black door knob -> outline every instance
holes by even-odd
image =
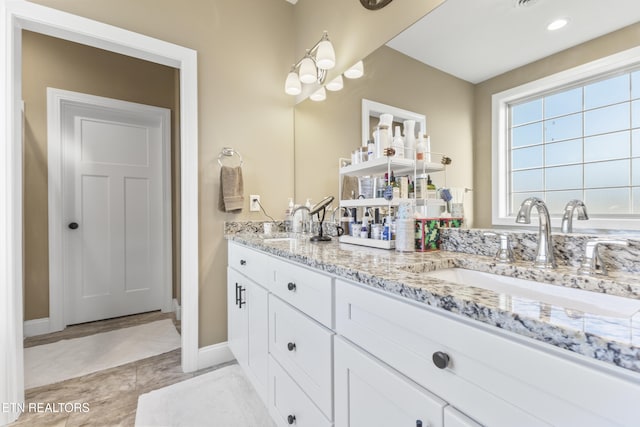
[[[295,350],[296,348],[296,344],[292,342],[289,342],[287,345],[288,350],[291,351]]]
[[[296,419],[297,418],[293,415],[288,415],[287,420],[288,424],[291,425],[295,423]]]
[[[288,290],[290,291],[294,291],[296,288],[296,284],[292,282],[289,282],[287,286]]]
[[[440,369],[445,369],[448,365],[450,361],[450,357],[446,353],[438,351],[438,352],[433,353],[432,358],[433,363]]]
[[[78,223],[74,222],[70,222],[72,223],[69,223],[68,228],[72,230],[74,230],[78,228],[79,227]]]

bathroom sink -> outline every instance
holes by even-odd
[[[629,318],[640,311],[640,300],[544,283],[483,272],[458,268],[448,268],[422,273],[426,276],[443,280],[448,282],[490,290],[500,294],[506,294],[515,297],[520,297],[553,305],[598,315]]]

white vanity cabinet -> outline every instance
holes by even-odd
[[[342,338],[336,337],[335,342],[335,388],[336,426],[347,427],[386,427],[390,426],[407,427],[443,427],[443,410],[447,403],[380,362]]]
[[[428,427],[537,427],[546,426],[619,427],[636,426],[640,417],[640,381],[635,373],[619,368],[402,297],[347,280],[234,243],[230,241],[228,278],[229,346],[267,406],[272,417],[279,426],[340,427]]]
[[[576,426],[636,426],[640,416],[640,385],[637,378],[586,358],[475,322],[461,319],[454,315],[349,282],[336,280],[336,332],[373,356],[439,397],[480,424],[493,427]]]
[[[267,289],[230,266],[227,271],[228,342],[230,349],[256,390],[263,400],[266,400],[268,379],[267,372],[268,358],[268,326],[266,320],[268,316],[268,294]],[[230,245],[230,253],[234,254],[238,261],[245,259],[246,263],[237,265],[256,265],[262,258],[261,254],[238,247],[233,251]],[[267,276],[265,271],[259,272],[255,273]],[[239,251],[243,252],[239,258]]]

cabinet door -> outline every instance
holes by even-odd
[[[228,326],[228,344],[231,351],[240,365],[246,366],[248,358],[248,331],[246,309],[244,309],[244,302],[241,306],[240,301],[245,301],[246,297],[246,285],[247,279],[232,268],[227,268],[227,294]]]
[[[247,333],[248,349],[247,362],[248,368],[253,376],[254,386],[264,401],[266,401],[266,394],[268,378],[267,374],[268,356],[268,292],[260,286],[246,279],[246,303],[242,309],[246,310],[247,320]]]
[[[473,420],[451,406],[447,406],[444,410],[444,426],[447,427],[483,427]]]
[[[335,337],[335,427],[417,427],[443,427],[443,410],[447,403],[417,385],[340,337]]]

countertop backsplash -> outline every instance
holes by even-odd
[[[589,235],[576,233],[568,234],[553,232],[552,237],[556,262],[560,265],[578,267],[583,257],[587,241],[602,237],[628,241],[630,246],[606,245],[598,251],[610,272],[640,273],[640,236],[636,235],[625,236],[623,235],[607,236],[593,234]],[[488,229],[451,229],[442,229],[441,250],[489,256],[494,256],[499,248],[499,239],[494,236],[484,236],[484,232],[496,232],[510,235],[516,260],[534,260],[536,251],[538,237],[537,232],[524,232]]]

